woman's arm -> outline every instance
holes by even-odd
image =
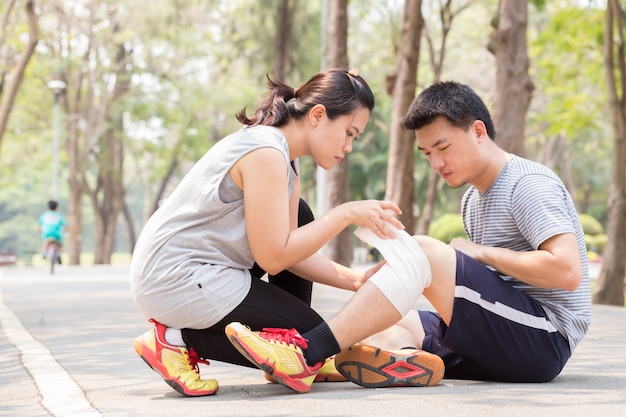
[[[384,261],[365,271],[358,271],[334,262],[321,255],[317,253],[289,268],[290,271],[299,276],[310,281],[319,283],[347,290],[354,291],[358,290],[384,263]]]
[[[285,173],[285,160],[283,154],[276,149],[267,147],[255,150],[245,155],[233,166],[229,172],[235,183],[243,189],[245,217],[249,243],[256,262],[270,274],[275,274],[311,256],[347,226],[353,224],[370,228],[381,238],[395,238],[393,231],[387,225],[386,221],[399,228],[403,228],[402,224],[393,216],[400,211],[396,204],[390,202],[371,200],[345,203],[332,209],[319,218],[299,228],[292,229],[292,212],[294,204],[290,204],[287,192],[287,177]]]

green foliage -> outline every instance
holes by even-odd
[[[428,234],[433,237],[445,243],[449,243],[454,238],[463,238],[467,239],[467,237],[463,224],[461,215],[448,213],[443,215],[431,223]]]
[[[610,163],[596,163],[600,160],[610,161],[611,146],[610,119],[601,115],[606,113],[607,98],[605,88],[602,50],[604,18],[604,11],[599,8],[573,1],[548,2],[529,16],[529,53],[531,60],[530,72],[535,86],[531,107],[528,111],[525,144],[526,156],[544,163],[552,168],[562,177],[571,177],[575,187],[574,197],[583,211],[588,211],[590,206],[606,205]],[[562,144],[560,148],[554,149],[554,144]]]
[[[599,234],[595,236],[594,237],[594,246],[597,253],[602,254],[603,254],[606,248],[608,238],[606,234]]]
[[[130,206],[139,229],[147,209],[175,157],[179,164],[166,190],[166,195],[192,165],[219,139],[240,126],[233,115],[244,106],[251,108],[266,89],[265,75],[273,69],[275,54],[274,41],[277,2],[270,0],[155,0],[149,4],[135,0],[87,3],[73,8],[58,0],[39,3],[40,43],[22,82],[0,152],[0,249],[37,250],[40,241],[34,223],[50,194],[52,149],[52,97],[46,82],[65,71],[76,76],[84,68],[102,89],[112,77],[113,42],[121,39],[131,51],[127,70],[132,72],[131,91],[112,111],[124,117],[125,173],[126,203]],[[538,155],[558,134],[566,138],[577,202],[585,202],[584,211],[605,222],[611,129],[607,118],[602,65],[602,10],[580,6],[581,2],[533,0],[529,13],[529,42],[532,75],[535,88],[529,113],[526,143],[531,154]],[[402,2],[393,1],[364,1],[349,3],[348,49],[350,62],[365,77],[375,93],[376,107],[365,133],[355,144],[350,158],[350,199],[381,198],[385,195],[391,99],[386,90],[386,77],[396,71],[396,48],[401,24]],[[443,79],[453,79],[470,84],[484,97],[489,97],[494,71],[493,58],[484,47],[492,26],[488,25],[497,9],[496,0],[475,1],[454,20],[447,42]],[[286,83],[298,85],[320,68],[322,48],[321,2],[296,2]],[[462,189],[453,189],[439,181],[435,214],[457,212]],[[416,204],[420,205],[428,183],[429,166],[425,158],[416,151],[414,179]],[[428,1],[422,5],[435,48],[441,40],[438,2]],[[302,194],[310,201],[315,197],[315,168],[309,157],[301,161]],[[418,82],[418,91],[434,81],[427,43],[422,38]],[[60,192],[61,207],[66,210],[69,156],[62,136]],[[93,239],[94,209],[85,203],[83,244],[88,251]],[[464,233],[459,221],[440,216],[445,241]],[[85,108],[69,108],[62,117],[79,120],[78,129],[82,129],[87,119],[97,116]],[[111,27],[108,23],[107,6],[119,3],[115,17],[121,28],[115,39],[107,38]],[[4,40],[9,55],[22,47],[23,38],[10,31]],[[70,91],[70,98],[102,93],[97,89]],[[95,47],[86,63],[84,51],[87,40]],[[91,17],[87,20],[88,8],[96,4]],[[20,34],[27,28],[21,21]],[[100,133],[80,131],[83,135]]]
[[[580,214],[579,219],[585,235],[589,235],[593,236],[605,233],[604,232],[604,229],[601,223],[596,219],[592,216],[588,214]]]
[[[591,253],[598,255],[602,255],[606,247],[607,241],[607,234],[589,235],[585,234],[584,238],[587,250]]]
[[[607,243],[607,236],[601,223],[596,218],[589,214],[579,214],[579,219],[585,235],[584,236],[587,250],[592,253],[601,255],[604,251]]]

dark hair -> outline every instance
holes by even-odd
[[[49,200],[48,203],[48,208],[51,210],[56,210],[56,209],[58,205],[57,201],[53,200]]]
[[[295,89],[282,82],[274,81],[267,75],[269,90],[257,106],[253,114],[248,119],[245,106],[236,116],[242,124],[251,126],[258,125],[267,125],[277,127],[287,124],[290,119],[299,119],[306,115],[311,108],[318,104],[325,105],[327,116],[332,120],[341,115],[350,114],[358,108],[365,108],[370,111],[374,108],[375,102],[373,94],[367,82],[353,70],[348,71],[343,69],[328,69],[317,73],[301,86]]]
[[[495,141],[496,133],[490,114],[486,106],[479,96],[469,86],[452,81],[445,81],[436,83],[422,91],[413,102],[406,113],[404,120],[404,125],[407,129],[416,130],[429,124],[439,117],[444,117],[454,126],[467,130],[474,121],[480,120],[485,124],[487,133],[491,139]]]

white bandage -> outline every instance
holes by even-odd
[[[407,232],[396,228],[388,223],[388,227],[395,231],[396,239],[381,239],[368,228],[360,227],[355,231],[355,235],[361,240],[376,248],[388,262],[368,280],[376,285],[403,317],[409,312],[422,294],[424,289],[431,285],[431,269],[426,255],[414,239]]]

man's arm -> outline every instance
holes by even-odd
[[[482,263],[491,266],[500,272],[537,287],[549,289],[560,288],[573,292],[580,284],[583,272],[581,259],[576,236],[571,233],[564,233],[549,238],[540,245],[538,250],[525,252],[518,252],[502,248],[481,246],[464,239],[453,239],[450,245],[454,248],[464,253]]]

